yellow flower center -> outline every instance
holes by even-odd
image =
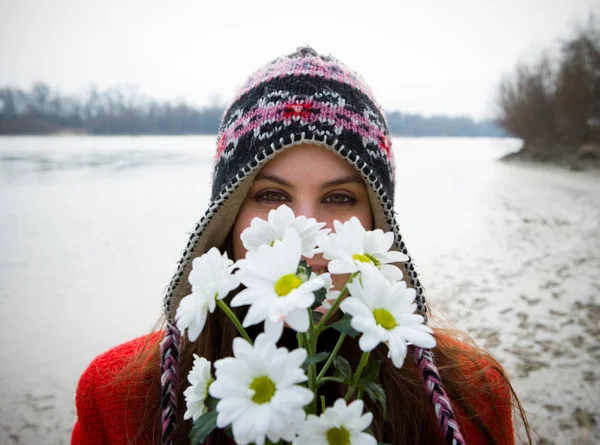
[[[332,428],[328,430],[326,434],[328,445],[350,445],[350,434],[346,428],[342,426],[343,427],[337,428]]]
[[[259,404],[263,404],[269,402],[273,396],[276,390],[275,384],[266,376],[262,376],[254,379],[249,388],[255,392],[252,398],[253,402]]]
[[[289,274],[283,276],[276,282],[274,287],[276,292],[279,297],[282,297],[287,295],[294,289],[298,288],[303,282],[294,274]]]
[[[395,319],[392,314],[388,311],[384,309],[374,309],[373,313],[376,323],[383,327],[385,329],[390,330],[394,328],[397,324]]]
[[[354,254],[353,253],[352,258],[357,261],[367,263],[371,263],[375,265],[375,266],[379,266],[380,264],[379,260],[378,260],[373,256],[367,253],[363,254]]]

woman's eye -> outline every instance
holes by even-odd
[[[274,202],[283,201],[287,201],[287,197],[281,193],[280,192],[270,191],[266,191],[268,192],[263,192],[256,195],[256,199],[259,201],[269,201]]]
[[[329,196],[324,199],[325,202],[335,204],[351,204],[355,203],[355,199],[349,196],[342,194],[335,194]]]

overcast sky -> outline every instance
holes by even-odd
[[[494,98],[499,78],[521,60],[530,58],[568,34],[576,22],[584,20],[590,11],[600,12],[600,0],[397,0],[393,1],[261,0],[228,1],[222,0],[94,0],[0,0],[0,85],[29,87],[33,81],[41,80],[67,93],[84,93],[92,83],[101,88],[127,83],[134,84],[147,95],[162,99],[182,98],[192,104],[205,105],[218,96],[225,100],[232,97],[233,88],[255,69],[278,55],[292,52],[298,45],[311,44],[317,51],[332,54],[366,77],[385,109],[428,114],[467,114],[476,118],[490,117],[494,112]]]

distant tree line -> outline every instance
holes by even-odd
[[[426,117],[416,114],[407,114],[395,111],[386,113],[391,133],[396,136],[437,137],[505,137],[509,135],[494,121],[492,120],[474,121],[471,117],[452,117],[440,115],[435,115],[430,117]]]
[[[43,83],[35,83],[29,91],[13,88],[0,88],[0,134],[45,134],[61,132],[107,135],[112,134],[158,134],[165,135],[188,134],[216,134],[223,109],[219,104],[202,108],[193,107],[183,102],[159,101],[149,99],[130,87],[113,88],[103,91],[92,88],[84,98],[63,95]],[[416,136],[506,136],[505,132],[492,121],[477,122],[468,117],[455,117],[439,116],[425,117],[415,114],[392,112],[387,115],[391,132],[395,135]]]
[[[86,133],[103,135],[116,134],[216,134],[223,109],[218,106],[199,108],[192,107],[183,102],[159,101],[149,99],[129,87],[117,87],[102,91],[92,88],[84,99],[62,95],[43,83],[35,83],[29,91],[11,88],[0,88],[0,134],[40,134],[62,132]]]
[[[520,63],[512,73],[504,77],[499,86],[499,111],[498,121],[506,131],[524,140],[524,150],[545,157],[575,154],[579,150],[586,146],[597,146],[600,142],[600,30],[597,19],[592,15],[585,24],[576,26],[570,38],[560,42],[558,52],[551,56],[546,53],[533,63]]]

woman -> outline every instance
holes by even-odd
[[[195,228],[167,292],[164,305],[166,321],[164,329],[122,345],[96,358],[81,378],[77,393],[78,420],[73,431],[73,444],[188,443],[191,420],[184,419],[185,403],[183,396],[194,353],[211,361],[232,355],[231,342],[237,334],[234,325],[220,311],[213,314],[195,343],[180,337],[174,321],[177,305],[191,291],[187,279],[191,269],[191,260],[216,246],[237,260],[246,254],[239,235],[257,215],[265,220],[269,211],[285,203],[297,213],[329,224],[356,216],[367,230],[378,228],[395,233],[394,249],[409,254],[396,225],[394,206],[396,175],[389,131],[382,111],[364,80],[333,58],[321,56],[309,48],[301,48],[292,55],[275,60],[252,75],[239,91],[223,117],[217,146],[211,200],[208,210]],[[365,401],[374,418],[371,429],[379,443],[405,444],[467,443],[472,444],[514,444],[512,414],[514,406],[523,422],[530,442],[529,431],[522,409],[500,365],[486,353],[460,341],[457,332],[436,329],[435,363],[431,351],[419,351],[398,370],[386,359],[387,349],[378,347],[374,354],[383,361],[379,377],[387,396],[387,417],[378,406]],[[418,312],[427,317],[427,306],[418,276],[410,260],[401,265],[408,285],[416,289]],[[361,353],[352,342],[345,342],[341,352],[355,366]],[[327,399],[334,400],[343,390],[333,383],[324,389]],[[221,430],[208,437],[211,444],[230,442]],[[326,262],[317,255],[309,261],[314,270],[322,270]],[[288,332],[281,342],[294,342]],[[324,343],[333,341],[323,336]]]

